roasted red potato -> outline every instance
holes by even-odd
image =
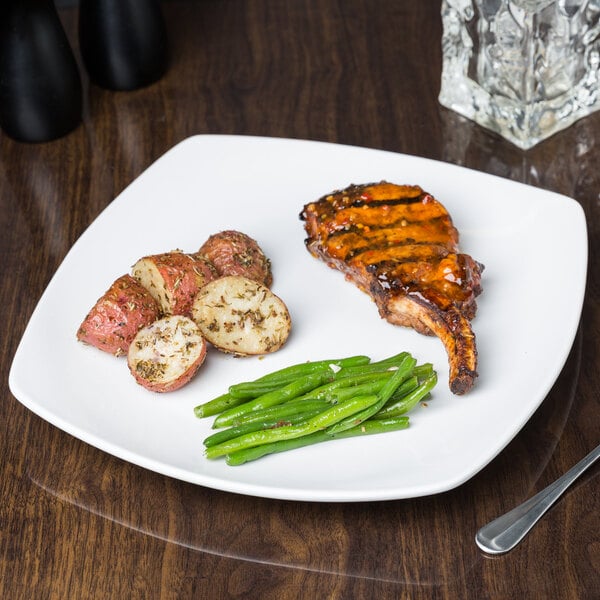
[[[180,251],[171,252],[144,257],[137,261],[132,268],[132,274],[150,293],[157,301],[164,315],[181,315],[190,316],[193,300],[199,289],[208,282],[218,277],[218,273],[212,264],[206,258],[184,253]]]
[[[242,232],[231,230],[227,230],[211,235],[199,249],[199,254],[204,255],[216,268],[220,276],[240,275],[256,281],[270,288],[272,281],[271,263],[255,240]]]
[[[141,329],[137,334],[130,345],[127,358],[128,366],[137,383],[153,392],[170,392],[180,388],[191,380],[205,360],[207,346],[199,328],[190,318],[179,315],[172,315],[162,318]]]
[[[195,298],[192,310],[192,317],[199,326],[203,336],[218,349],[238,356],[267,354],[278,350],[288,338],[291,327],[291,318],[285,303],[265,286],[257,282],[242,276],[225,276],[206,284],[199,292]]]
[[[156,301],[138,281],[129,275],[123,275],[115,281],[89,312],[77,331],[77,339],[104,351],[118,356],[126,353],[132,340],[139,329],[157,319],[160,315],[160,309]]]

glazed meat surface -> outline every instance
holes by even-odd
[[[463,394],[471,388],[477,375],[477,353],[475,337],[470,324],[476,313],[476,298],[481,292],[481,276],[483,266],[468,255],[459,252],[459,234],[443,205],[419,187],[381,182],[364,185],[352,185],[343,190],[333,192],[305,206],[300,216],[304,220],[307,234],[306,245],[311,254],[344,273],[346,277],[373,298],[382,317],[393,324],[411,327],[423,334],[436,335],[443,343],[448,355],[450,374],[449,388],[456,394]]]

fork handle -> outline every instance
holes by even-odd
[[[599,445],[557,480],[520,505],[482,527],[476,534],[476,542],[480,549],[490,554],[499,554],[507,552],[517,545],[573,482],[600,457],[600,445]]]

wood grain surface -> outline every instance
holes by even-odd
[[[91,85],[82,69],[85,97],[82,125],[64,138],[44,144],[21,144],[0,133],[0,255],[2,260],[0,362],[0,598],[13,599],[376,599],[399,598],[496,600],[517,598],[592,599],[600,597],[600,479],[594,467],[574,486],[514,552],[492,559],[477,549],[474,539],[478,527],[541,489],[573,465],[600,441],[600,269],[600,114],[592,116],[526,153],[442,108],[437,101],[441,69],[439,1],[374,0],[174,0],[164,4],[171,53],[168,73],[156,84],[134,92],[110,92]],[[171,479],[119,460],[68,435],[31,413],[10,394],[7,380],[12,357],[38,299],[72,244],[110,201],[165,151],[186,137],[201,133],[248,134],[330,141],[402,152],[459,164],[570,195],[582,203],[588,223],[590,266],[581,326],[568,361],[548,397],[521,432],[491,464],[460,488],[435,496],[401,501],[337,504],[278,501],[225,493]],[[77,7],[66,7],[59,13],[77,54]],[[564,294],[559,271],[547,285],[547,294]]]

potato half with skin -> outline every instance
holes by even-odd
[[[267,354],[278,350],[288,338],[291,327],[291,318],[285,303],[265,286],[257,282],[241,276],[225,276],[209,283],[200,290],[193,304],[192,317],[199,326],[204,337],[217,348],[225,352],[239,356]]]
[[[132,340],[140,329],[159,318],[160,314],[160,307],[152,295],[135,279],[128,274],[119,277],[96,303],[87,315],[77,331],[77,339],[104,351],[118,356],[126,354]]]
[[[150,391],[159,392],[169,392],[180,388],[191,380],[205,360],[207,346],[199,328],[190,318],[179,315],[171,315],[160,319],[141,329],[134,338],[129,348],[127,360],[130,371],[138,383]]]
[[[178,251],[171,252],[143,257],[132,266],[132,274],[150,293],[157,301],[164,315],[181,315],[190,316],[193,300],[200,287],[219,276],[214,266],[206,258],[188,254]]]
[[[269,287],[272,283],[271,263],[255,240],[249,236],[241,232],[233,230],[226,230],[210,236],[200,248],[198,252],[203,255],[214,265],[221,276],[240,275],[256,281]]]

